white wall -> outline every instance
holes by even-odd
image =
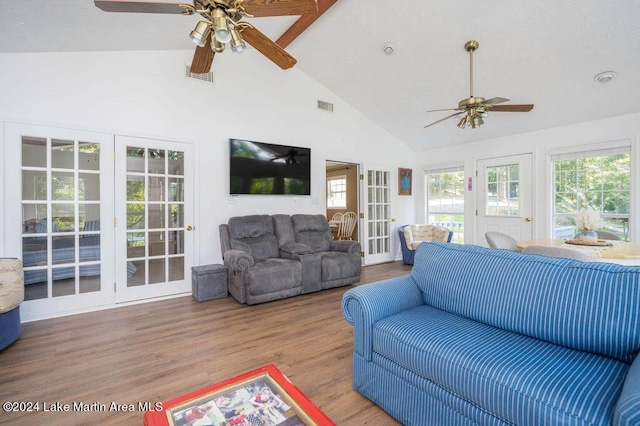
[[[107,52],[0,54],[0,121],[11,121],[193,143],[195,148],[197,264],[217,263],[221,261],[218,226],[232,216],[261,213],[325,213],[325,159],[339,160],[357,163],[374,163],[388,166],[395,171],[399,167],[417,168],[414,152],[308,76],[295,68],[284,72],[253,50],[239,56],[231,53],[216,55],[214,66],[216,85],[184,78],[184,65],[190,63],[192,53],[183,51],[148,52]],[[239,138],[312,148],[312,188],[310,197],[266,196],[239,196],[232,205],[228,200],[228,138]],[[398,224],[414,222],[418,197],[397,197],[397,172],[392,172],[394,215]],[[0,200],[5,200],[2,191],[19,190],[9,182],[19,178],[2,175],[3,183],[0,187]],[[317,99],[334,103],[334,114],[316,110]],[[0,229],[0,257],[6,252],[2,225]]]
[[[638,230],[640,223],[640,188],[638,184],[640,176],[640,113],[632,114],[511,136],[487,140],[461,146],[455,146],[431,150],[418,153],[421,169],[426,170],[446,165],[455,165],[464,164],[466,176],[474,179],[477,161],[483,159],[527,153],[533,153],[534,160],[534,215],[533,230],[534,238],[552,238],[552,173],[549,152],[554,150],[575,147],[577,152],[581,147],[623,140],[630,140],[632,144],[632,169],[631,184],[632,199],[630,229],[632,242],[637,242],[640,238]],[[481,243],[475,240],[475,211],[476,205],[475,188],[473,192],[467,191],[465,201],[465,243]],[[417,203],[417,217],[424,217],[425,211],[424,202],[420,199]],[[473,129],[464,129],[463,131],[473,131]]]

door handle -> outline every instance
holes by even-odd
[[[391,222],[395,222],[396,220],[397,219],[393,217],[389,220],[391,220]]]
[[[193,227],[189,225],[189,226],[186,227],[187,232],[188,231],[191,231],[195,228]]]
[[[523,219],[528,223],[532,221],[533,220],[529,217],[527,217]]]

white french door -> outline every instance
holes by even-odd
[[[393,248],[391,206],[391,170],[383,167],[370,167],[364,166],[364,172],[363,187],[361,193],[364,194],[363,201],[364,206],[360,210],[364,213],[363,240],[362,248],[364,253],[364,261],[365,265],[394,261]]]
[[[192,145],[165,141],[121,136],[116,136],[115,204],[116,212],[116,302],[124,302],[187,292],[191,291],[191,267],[193,263],[193,198],[192,151]]]
[[[113,281],[113,257],[110,250],[113,246],[113,185],[114,167],[112,159],[113,136],[108,134],[13,123],[6,123],[4,143],[5,241],[6,255],[22,259],[24,269],[25,301],[21,306],[22,321],[54,316],[114,304]]]
[[[519,155],[479,160],[477,164],[478,175],[477,184],[478,189],[477,210],[477,232],[475,239],[477,244],[487,246],[485,233],[489,231],[501,232],[509,235],[518,241],[530,240],[532,236],[533,189],[532,184],[532,154],[528,153]]]

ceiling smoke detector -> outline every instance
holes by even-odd
[[[594,80],[600,83],[606,83],[612,80],[617,74],[615,71],[606,71],[595,75]]]
[[[395,48],[394,44],[390,43],[386,43],[382,45],[381,49],[385,55],[390,55],[394,52]]]

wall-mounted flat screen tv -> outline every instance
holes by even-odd
[[[230,194],[273,194],[296,195],[310,195],[311,149],[307,148],[273,144],[237,139],[230,139]]]

